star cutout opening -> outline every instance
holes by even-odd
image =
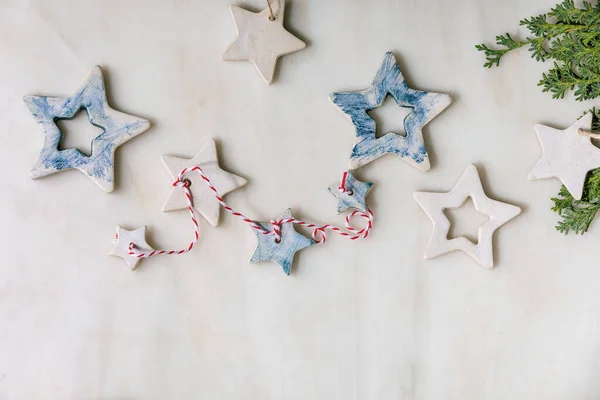
[[[77,149],[85,155],[89,157],[92,153],[93,140],[105,132],[104,128],[94,125],[90,120],[86,108],[81,108],[73,118],[56,118],[55,122],[61,132],[61,139],[57,150],[61,151],[71,149]]]
[[[444,214],[450,223],[450,228],[447,237],[448,241],[455,238],[463,237],[470,241],[476,245],[478,244],[478,232],[482,225],[489,221],[489,216],[478,212],[475,208],[471,197],[469,196],[460,206],[444,209]]]
[[[380,138],[390,132],[405,137],[406,133],[404,129],[405,120],[414,109],[411,107],[404,107],[400,106],[394,101],[392,97],[387,95],[381,106],[367,111],[368,115],[375,121],[376,133],[376,138]]]

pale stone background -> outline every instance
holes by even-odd
[[[503,32],[522,33],[517,20],[549,9],[555,1],[291,0],[286,25],[309,44],[307,49],[280,60],[277,83],[267,87],[251,64],[222,62],[220,57],[235,35],[226,0],[179,1],[0,0],[0,227],[2,258],[0,269],[0,399],[600,399],[600,264],[597,251],[600,221],[583,237],[556,234],[549,199],[559,190],[558,180],[528,182],[525,176],[542,153],[531,125],[538,122],[565,128],[593,104],[554,100],[535,85],[546,66],[532,62],[526,49],[505,58],[501,69],[486,70],[473,46]],[[159,158],[163,153],[191,157],[209,137],[217,138],[223,167],[249,179],[248,186],[227,196],[231,204],[256,219],[271,219],[290,206],[297,216],[320,222],[341,222],[326,186],[338,181],[353,142],[353,125],[327,100],[330,91],[366,88],[387,51],[392,49],[412,87],[451,93],[455,102],[424,130],[433,169],[424,175],[396,157],[387,156],[359,170],[358,176],[376,183],[369,200],[377,215],[376,227],[366,242],[354,243],[332,236],[326,245],[301,251],[289,278],[275,264],[248,264],[256,241],[252,230],[227,214],[218,229],[201,222],[201,242],[190,255],[144,261],[136,272],[130,272],[122,260],[107,256],[117,223],[131,228],[146,224],[155,247],[178,247],[190,240],[191,226],[185,211],[165,214],[159,210],[170,190],[169,177]],[[77,170],[34,181],[28,177],[44,137],[20,98],[25,94],[68,95],[95,63],[104,67],[110,100],[114,108],[151,119],[153,128],[117,151],[117,190],[107,196]],[[496,233],[496,270],[486,271],[461,252],[424,262],[421,257],[432,225],[411,197],[415,190],[449,190],[469,162],[478,164],[489,195],[522,206],[525,212]],[[69,143],[86,144],[94,131],[79,120],[65,126],[83,129],[79,137],[66,136]],[[387,106],[386,125],[397,130],[403,114]],[[261,0],[238,3],[257,11],[264,6]]]

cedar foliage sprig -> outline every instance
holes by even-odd
[[[475,45],[476,49],[485,53],[486,59],[484,66],[490,68],[494,66],[498,66],[502,57],[509,52],[527,45],[532,57],[539,61],[554,60],[553,68],[542,74],[542,78],[538,84],[544,92],[550,92],[553,98],[563,98],[569,90],[574,90],[575,97],[578,101],[582,101],[595,98],[600,96],[600,3],[593,5],[589,2],[583,2],[582,8],[577,8],[572,0],[565,0],[551,9],[548,13],[521,20],[520,25],[526,27],[532,35],[522,41],[513,39],[508,33],[496,36],[496,44],[499,48],[491,48],[484,44]]]
[[[583,234],[587,232],[597,213],[600,209],[600,169],[596,169],[589,172],[586,179],[581,200],[575,200],[564,185],[560,189],[557,197],[551,199],[554,203],[552,210],[558,213],[561,219],[556,226],[557,230],[562,233],[567,234],[572,231],[576,234]],[[600,118],[595,108],[589,111],[593,114],[592,123],[592,130],[596,132],[600,130]]]

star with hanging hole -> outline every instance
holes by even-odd
[[[211,138],[192,159],[163,155],[162,160],[169,173],[173,182],[182,170],[189,167],[197,166],[201,167],[204,173],[210,180],[221,196],[245,185],[247,181],[241,177],[221,169],[218,162],[217,151],[215,141]],[[188,187],[192,194],[193,206],[212,226],[218,226],[221,206],[211,189],[197,172],[192,171],[187,173],[184,178],[192,184]],[[163,212],[182,209],[187,209],[188,206],[184,191],[178,187],[173,187],[169,196],[163,206]]]
[[[475,165],[469,165],[459,180],[450,192],[444,193],[416,192],[413,197],[433,222],[433,229],[425,253],[425,259],[430,259],[454,250],[462,250],[474,259],[484,267],[489,269],[493,268],[493,247],[492,238],[495,230],[521,213],[520,207],[490,199],[484,192],[478,172]],[[450,223],[444,212],[445,209],[460,207],[470,196],[475,208],[478,212],[489,216],[489,220],[478,229],[478,240],[477,245],[464,237],[448,239]]]
[[[329,192],[337,199],[337,211],[339,215],[348,209],[353,208],[367,213],[368,209],[366,202],[366,197],[373,185],[373,183],[360,181],[355,178],[350,171],[346,171],[345,184],[345,190],[340,190],[340,184],[333,185],[328,188]]]
[[[270,3],[273,13],[274,19],[270,18],[271,12],[268,7],[259,13],[255,13],[236,6],[229,7],[236,27],[237,37],[223,55],[223,60],[230,61],[249,61],[253,63],[263,78],[268,84],[272,82],[277,61],[280,56],[289,54],[305,48],[306,44],[286,30],[283,25],[284,21],[285,0],[275,0]]]
[[[420,91],[409,88],[392,53],[388,52],[370,87],[364,90],[347,92],[338,92],[330,95],[330,100],[343,112],[348,116],[356,128],[356,140],[350,156],[350,169],[357,169],[386,154],[394,154],[400,157],[421,171],[427,171],[431,168],[421,129],[446,108],[451,102],[451,98],[448,94]],[[413,109],[404,119],[404,129],[406,137],[394,132],[389,132],[377,139],[376,134],[376,122],[369,116],[368,112],[381,106],[389,94],[400,107]]]
[[[534,126],[543,150],[543,155],[528,175],[528,179],[532,180],[556,177],[560,179],[575,200],[581,200],[584,184],[589,171],[600,167],[600,150],[591,143],[590,137],[579,134],[579,130],[590,131],[592,123],[592,112],[586,114],[569,127],[563,130],[556,129],[540,124]]]
[[[154,250],[147,242],[145,237],[146,235],[146,226],[143,226],[137,229],[130,231],[125,229],[118,225],[117,228],[117,235],[114,241],[114,247],[109,255],[123,258],[132,270],[134,270],[141,259],[141,258],[136,257],[129,254],[129,245],[134,242],[136,250],[142,253],[150,252]]]
[[[107,101],[104,82],[100,66],[95,66],[89,72],[77,89],[69,97],[31,96],[24,96],[23,100],[33,116],[41,127],[45,135],[44,144],[38,160],[32,170],[32,178],[37,179],[64,170],[74,168],[83,172],[105,191],[111,193],[114,189],[114,155],[117,147],[147,130],[151,126],[148,120],[120,112],[111,108]],[[86,111],[91,124],[102,129],[103,133],[92,140],[91,152],[89,156],[75,148],[59,150],[59,146],[62,138],[62,133],[57,125],[55,120],[66,119],[72,119],[82,109]]]
[[[286,274],[290,276],[294,256],[296,252],[315,244],[314,241],[295,231],[294,223],[282,223],[280,231],[281,238],[278,242],[274,234],[265,234],[255,230],[258,241],[256,249],[250,261],[251,263],[255,263],[267,260],[279,264]],[[280,216],[278,220],[288,219],[292,217],[291,209],[288,209]],[[268,223],[257,223],[266,230],[273,232],[272,225]]]

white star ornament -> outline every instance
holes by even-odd
[[[117,228],[117,235],[114,241],[114,247],[108,255],[122,257],[133,271],[141,260],[142,259],[129,254],[129,246],[131,243],[135,243],[136,248],[139,252],[144,253],[150,252],[154,250],[147,242],[145,237],[146,235],[146,226],[143,226],[137,229],[130,231],[125,229],[118,225]]]
[[[268,7],[259,13],[255,13],[236,6],[229,7],[236,26],[237,37],[223,55],[223,61],[249,61],[253,63],[263,78],[268,84],[272,82],[277,61],[280,56],[292,53],[305,48],[306,44],[286,30],[283,25],[284,21],[285,0],[276,0],[270,3],[274,18],[270,20],[271,12]]]
[[[446,193],[416,192],[413,197],[433,222],[433,229],[425,253],[425,259],[430,259],[455,250],[462,250],[488,270],[494,267],[492,238],[495,230],[522,212],[519,207],[491,199],[485,194],[475,165],[469,165],[459,180],[451,191]],[[489,216],[489,220],[478,229],[478,240],[477,245],[464,237],[448,239],[450,223],[444,213],[444,209],[460,207],[471,196],[475,209],[479,212]]]
[[[223,170],[219,167],[215,141],[211,138],[192,159],[163,155],[162,160],[169,173],[174,181],[181,171],[186,168],[196,166],[201,167],[204,173],[210,180],[221,196],[245,185],[247,181],[241,177]],[[193,207],[213,226],[218,226],[221,206],[211,189],[197,172],[191,171],[183,177],[191,182],[190,189],[193,201]],[[177,187],[173,187],[169,196],[163,206],[163,212],[188,208],[187,202],[184,191]]]
[[[568,128],[560,130],[539,124],[533,125],[543,149],[543,155],[528,175],[528,179],[532,180],[556,177],[560,179],[576,201],[581,199],[586,176],[589,171],[600,167],[600,150],[591,143],[590,137],[580,134],[579,131],[591,131],[592,113],[587,113]]]

